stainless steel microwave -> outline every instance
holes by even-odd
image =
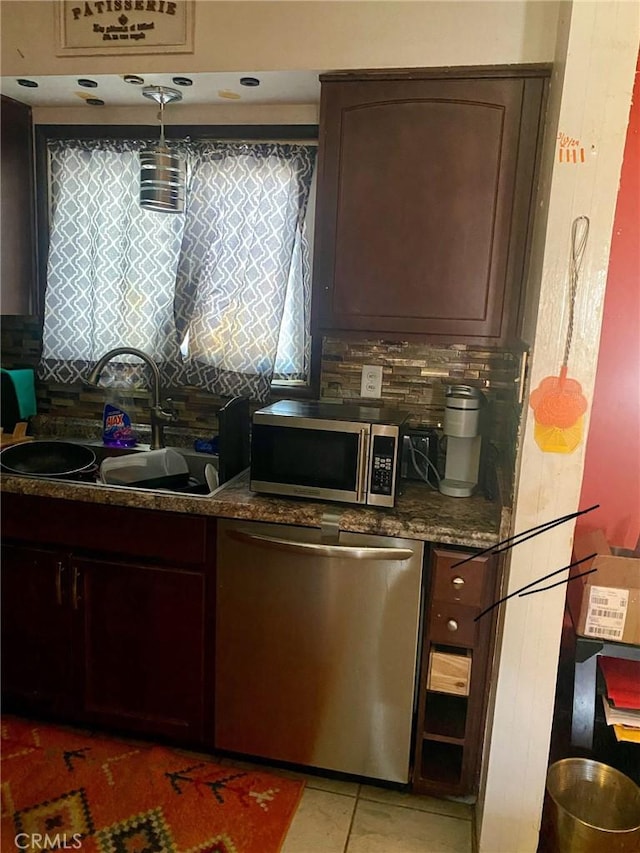
[[[254,412],[251,437],[250,488],[257,492],[385,507],[394,507],[403,429],[408,413],[373,407],[284,400]]]

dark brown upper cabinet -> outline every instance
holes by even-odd
[[[1,166],[0,196],[1,202],[0,218],[1,228],[1,288],[0,313],[7,315],[27,315],[36,313],[37,307],[35,278],[36,262],[34,234],[33,161],[31,107],[2,95],[0,124],[1,134],[0,154]]]
[[[399,335],[436,341],[466,341],[501,345],[517,339],[520,304],[548,70],[538,65],[506,69],[341,73],[322,75],[317,215],[315,240],[313,326],[315,333],[351,332]]]

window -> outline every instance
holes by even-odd
[[[196,385],[223,396],[243,394],[262,401],[268,396],[272,381],[307,381],[310,367],[310,261],[306,222],[316,149],[308,144],[189,141],[173,142],[188,162],[185,213],[164,215],[139,207],[139,151],[148,143],[139,139],[50,140],[49,145],[50,224],[41,377],[63,382],[83,379],[92,363],[108,350],[120,346],[140,348],[157,362],[166,383]],[[140,369],[124,355],[122,363],[112,362],[111,376]]]

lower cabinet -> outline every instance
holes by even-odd
[[[448,548],[432,548],[430,560],[430,589],[424,623],[414,758],[413,790],[418,793],[464,795],[477,793],[487,690],[487,674],[493,631],[493,613],[481,614],[491,605],[497,586],[497,561],[485,555],[478,556]]]
[[[16,545],[3,544],[1,554],[1,669],[3,704],[6,709],[10,704],[38,711],[62,713],[69,710],[72,704],[73,680],[72,666],[73,630],[72,612],[63,599],[64,574],[67,566],[67,555],[62,552]]]
[[[208,595],[214,595],[214,522],[194,517],[191,534],[202,535],[202,553],[190,553],[182,565],[177,555],[136,558],[134,541],[114,549],[131,552],[131,556],[74,549],[71,534],[60,535],[70,541],[66,547],[34,547],[18,539],[6,541],[9,534],[4,526],[2,553],[2,687],[4,709],[46,714],[71,721],[109,726],[125,732],[164,736],[186,744],[204,743],[205,717],[213,703],[212,641],[213,611],[209,620]],[[139,535],[152,534],[157,524],[167,536],[176,517],[166,513],[141,513]],[[94,507],[111,523],[109,535],[117,541],[119,507]],[[64,502],[56,501],[56,512],[64,516]],[[37,538],[37,524],[32,524],[31,539]],[[13,529],[14,536],[25,532]]]
[[[85,719],[107,724],[118,723],[137,730],[162,734],[186,740],[200,740],[203,726],[204,632],[204,576],[202,572],[100,560],[72,558],[71,577],[77,579],[80,640],[83,656],[79,674],[79,689],[82,714]]]
[[[204,517],[9,494],[2,499],[2,563],[1,679],[4,711],[50,716],[62,721],[108,727],[126,733],[165,737],[185,745],[213,747],[215,640],[215,520]],[[498,583],[496,559],[455,549],[434,547],[429,553],[429,589],[423,628],[412,782],[414,792],[463,795],[476,793],[486,706],[487,674],[494,628],[493,613],[481,616],[494,599]]]

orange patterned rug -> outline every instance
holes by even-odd
[[[85,853],[269,853],[278,852],[300,799],[304,783],[257,770],[248,770],[216,763],[203,756],[159,746],[115,740],[89,733],[6,716],[2,718],[2,763],[1,790],[3,851],[79,850]]]

